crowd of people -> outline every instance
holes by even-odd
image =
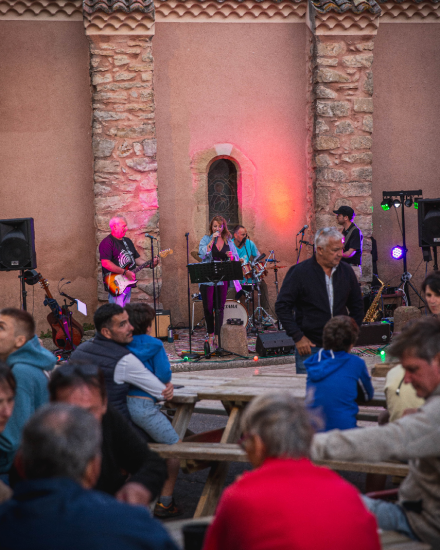
[[[242,415],[240,443],[254,468],[224,491],[204,545],[204,550],[319,550],[380,549],[378,527],[399,532],[440,548],[440,364],[440,273],[431,273],[422,285],[431,314],[407,325],[395,336],[387,353],[401,362],[387,377],[386,389],[389,417],[376,427],[357,428],[358,403],[373,398],[374,390],[364,360],[350,353],[357,339],[362,318],[360,291],[356,274],[349,263],[343,263],[344,243],[338,230],[327,227],[316,234],[316,254],[290,270],[285,279],[275,308],[284,328],[296,342],[297,372],[307,374],[306,406],[286,392],[265,394],[251,402]],[[183,512],[173,498],[180,462],[175,459],[164,460],[148,446],[151,441],[172,445],[181,442],[168,417],[161,410],[162,403],[173,398],[171,368],[162,342],[151,335],[155,312],[148,304],[132,303],[124,296],[124,307],[114,301],[98,308],[94,314],[95,338],[82,343],[71,355],[69,362],[56,366],[56,357],[41,346],[31,314],[10,307],[0,310],[0,547],[14,550],[94,548],[169,549],[177,548],[157,518],[176,518]],[[409,474],[400,486],[396,503],[367,497],[335,473],[312,462],[324,459],[377,462],[390,460],[409,462]],[[235,258],[238,250],[225,232],[224,220],[213,220],[202,258],[224,254]],[[202,293],[210,298],[209,284]],[[112,227],[120,228],[121,220]]]

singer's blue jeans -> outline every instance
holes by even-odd
[[[306,369],[303,362],[314,354],[318,352],[322,348],[311,346],[311,353],[306,355],[301,356],[296,348],[295,349],[296,372],[298,374],[306,374]]]

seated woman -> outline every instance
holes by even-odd
[[[204,550],[353,550],[379,550],[380,545],[375,518],[365,507],[357,490],[336,473],[326,468],[315,466],[309,458],[313,432],[307,412],[288,391],[262,395],[254,399],[244,411],[241,428],[243,432],[242,445],[255,469],[246,473],[232,485],[224,490],[213,522],[206,535]]]
[[[425,279],[422,285],[422,289],[424,293],[427,304],[431,314],[438,316],[440,313],[440,272],[436,271],[429,274]]]
[[[203,262],[235,260],[239,262],[239,257],[230,233],[228,229],[226,220],[220,216],[216,216],[210,221],[209,231],[209,235],[205,235],[201,240],[199,246],[199,255]],[[218,337],[223,321],[223,316],[224,308],[227,296],[228,286],[228,282],[222,282],[217,285],[218,290],[219,312],[218,314],[219,320],[218,326],[214,326],[214,312],[215,306],[214,287],[213,283],[204,283],[200,284],[200,290],[202,297],[205,319],[208,335],[208,339],[210,346],[217,344]],[[242,289],[237,280],[238,286],[237,290]]]
[[[358,412],[357,398],[363,401],[371,400],[375,392],[364,360],[359,357],[349,354],[358,337],[359,329],[353,319],[347,316],[336,316],[326,323],[323,332],[323,348],[304,362],[307,372],[307,391],[311,400],[309,407],[314,410],[319,410],[325,425],[323,432],[335,429],[347,429],[356,427],[356,416]]]

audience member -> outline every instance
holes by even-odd
[[[324,430],[353,428],[357,426],[356,416],[359,410],[356,400],[364,402],[372,399],[374,391],[369,373],[364,360],[359,357],[349,354],[358,337],[359,329],[354,319],[347,316],[336,316],[327,322],[323,331],[323,349],[311,356],[304,362],[307,372],[307,392],[311,399],[310,408],[319,412],[323,419],[325,425]]]
[[[52,370],[56,362],[56,357],[47,350],[42,347],[35,333],[35,324],[31,315],[25,311],[12,308],[7,308],[0,311],[0,360],[5,361],[11,368],[17,384],[14,411],[4,431],[0,436],[0,473],[5,474],[9,472],[16,452],[20,442],[22,430],[26,422],[39,407],[48,401],[47,380],[46,373]]]
[[[126,417],[130,419],[127,403],[127,394],[131,385],[141,388],[158,399],[171,399],[173,392],[172,385],[166,386],[149,370],[145,368],[142,362],[124,346],[132,341],[133,328],[129,322],[128,314],[120,305],[108,303],[98,308],[94,316],[94,322],[97,334],[94,338],[81,344],[71,355],[71,360],[97,365],[103,370],[109,403]]]
[[[167,476],[165,461],[149,448],[147,444],[137,432],[117,410],[107,404],[107,398],[103,374],[99,368],[93,365],[69,363],[55,370],[49,383],[49,390],[51,401],[61,402],[85,408],[98,420],[102,427],[102,439],[101,454],[102,458],[101,471],[95,489],[114,495],[118,500],[147,506],[159,495]]]
[[[422,289],[425,294],[425,298],[431,314],[438,316],[440,313],[440,272],[434,271],[427,276],[424,281],[422,285]]]
[[[307,412],[290,394],[277,392],[260,396],[253,400],[244,412],[242,420],[242,443],[255,470],[244,474],[238,481],[223,492],[214,521],[207,533],[204,550],[240,550],[244,549],[273,550],[308,550],[312,549],[343,550],[379,550],[380,546],[375,518],[366,509],[356,489],[331,470],[313,465],[309,459],[310,448],[313,432]]]
[[[16,486],[12,499],[0,506],[1,547],[10,550],[120,550],[178,550],[162,527],[143,507],[118,502],[108,495],[90,490],[95,485],[100,473],[100,459],[101,437],[99,422],[87,410],[64,404],[49,404],[37,411],[24,428],[22,442],[18,457],[25,479]]]
[[[406,373],[402,365],[398,364],[387,373],[384,389],[387,404],[388,420],[392,422],[401,418],[406,410],[410,410],[419,409],[425,403],[425,399],[418,397],[413,385],[405,382]]]
[[[144,365],[151,372],[166,386],[170,385],[172,376],[171,367],[162,342],[151,335],[152,323],[156,313],[148,304],[135,303],[126,305],[125,309],[129,316],[129,321],[133,328],[133,341],[126,346]],[[179,437],[170,422],[160,410],[161,406],[155,397],[137,386],[132,385],[128,392],[127,402],[132,421],[147,433],[156,443],[174,444],[180,441]],[[176,505],[172,497],[180,466],[180,459],[168,459],[168,478],[164,486],[160,497],[155,507],[154,514],[159,517],[174,517],[183,513]]]
[[[435,548],[440,548],[440,439],[439,435],[440,415],[440,320],[434,317],[425,317],[406,325],[393,342],[388,351],[391,356],[399,359],[405,371],[404,383],[411,383],[416,391],[418,397],[427,399],[425,404],[416,412],[385,425],[357,430],[334,431],[316,435],[312,447],[312,459],[323,459],[371,461],[397,460],[409,462],[409,473],[400,487],[398,504],[363,497],[367,505],[376,516],[381,529],[399,531],[416,540],[420,539]]]
[[[1,360],[0,363],[0,434],[4,431],[7,423],[13,412],[16,387],[16,382],[9,366]],[[10,487],[0,480],[0,503],[1,503],[10,498],[12,494]]]

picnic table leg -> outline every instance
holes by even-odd
[[[196,509],[194,516],[195,518],[212,515],[215,513],[218,501],[228,472],[229,466],[228,462],[215,462],[212,466]],[[237,439],[239,431],[239,425],[242,408],[234,406],[231,411],[226,428],[221,439],[221,443],[234,443]]]
[[[184,439],[195,405],[195,403],[186,403],[178,406],[172,422],[172,424],[180,439]]]

